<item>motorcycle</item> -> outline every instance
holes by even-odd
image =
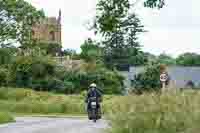
[[[92,121],[95,122],[99,119],[101,118],[100,107],[98,107],[98,105],[96,97],[93,97],[89,99],[89,102],[90,106],[89,104],[90,110],[89,112],[88,110],[88,115],[90,120],[94,120]]]

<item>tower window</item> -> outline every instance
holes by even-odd
[[[51,41],[55,41],[55,32],[51,31],[50,34],[50,39]]]

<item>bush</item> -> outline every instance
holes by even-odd
[[[0,48],[0,65],[6,65],[10,63],[11,63],[11,60],[12,62],[14,52],[13,49],[9,48]]]
[[[8,69],[4,68],[0,68],[0,86],[6,86],[8,81]]]
[[[165,71],[165,66],[163,65],[157,64],[154,64],[146,66],[145,70],[143,71],[145,72],[139,73],[139,74],[135,76],[135,78],[132,83],[134,88],[137,93],[141,93],[143,91],[153,91],[151,90],[155,91],[160,90],[161,86],[160,77],[161,72]],[[167,84],[169,82],[168,80]]]
[[[55,71],[55,64],[49,57],[45,56],[35,56],[29,55],[31,56],[18,56],[15,61],[15,62],[12,63],[10,69],[10,76],[9,74],[10,83],[11,83],[15,86],[19,87],[23,87],[38,88],[46,89],[46,90],[54,88],[56,86],[50,86],[49,83],[50,80],[52,84],[55,85],[54,81]]]
[[[87,69],[91,71],[82,71],[72,72],[74,71],[67,72],[65,73],[64,82],[65,85],[68,93],[79,93],[82,91],[87,90],[88,86],[92,83],[95,82],[102,90],[104,94],[119,94],[121,93],[123,89],[123,85],[122,80],[123,82],[123,77],[121,76],[116,72],[111,71],[105,68],[100,68],[94,67],[97,68],[92,71],[92,69]],[[85,89],[82,89],[83,88]]]
[[[9,113],[1,112],[0,113],[0,124],[4,123],[13,122],[14,120],[14,119]]]

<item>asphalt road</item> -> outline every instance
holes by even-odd
[[[12,123],[1,125],[0,126],[0,133],[103,133],[106,128],[108,127],[108,123],[104,120],[100,120],[96,122],[98,123],[94,123],[91,121],[86,120],[88,119],[82,118],[49,118],[31,117],[18,117],[20,118],[16,118],[16,123]]]

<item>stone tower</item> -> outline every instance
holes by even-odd
[[[59,14],[58,18],[54,17],[49,17],[42,20],[38,23],[33,26],[32,31],[32,35],[33,39],[34,39],[40,42],[51,43],[57,43],[62,44],[61,34],[62,30],[61,23],[61,10],[59,10]]]

